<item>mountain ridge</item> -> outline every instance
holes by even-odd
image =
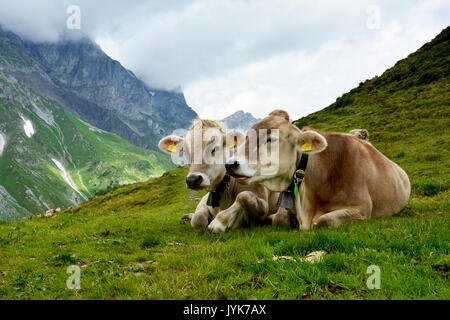
[[[239,110],[229,116],[219,121],[225,124],[226,128],[231,129],[236,129],[241,130],[245,132],[255,123],[261,119],[259,119],[255,118],[251,113],[243,111],[244,110]]]
[[[2,189],[0,193],[0,219],[14,219],[35,214],[51,208],[64,207],[80,204],[98,191],[120,184],[140,181],[152,175],[160,175],[166,170],[174,167],[169,157],[155,151],[138,148],[116,135],[99,129],[79,119],[64,107],[49,99],[39,95],[5,71],[0,71],[0,134],[3,138],[3,148],[0,158],[0,185]]]
[[[70,91],[64,89],[59,82],[64,80],[43,69],[43,64],[32,57],[25,47],[30,45],[14,34],[0,29],[0,218],[9,220],[33,215],[51,208],[66,207],[77,205],[86,200],[100,190],[108,189],[114,186],[143,180],[161,174],[165,171],[174,167],[169,157],[153,150],[142,149],[108,131],[132,132],[130,128],[113,112],[107,111]],[[116,131],[109,127],[98,128],[81,115],[90,115],[114,127]],[[141,137],[142,142],[151,136],[153,145],[157,139],[156,134],[150,133]],[[69,100],[74,101],[78,108],[69,108],[64,102]],[[96,46],[95,44],[82,40],[85,45]],[[116,68],[126,72],[115,61]],[[169,128],[163,121],[159,122]]]
[[[15,51],[14,55],[19,56],[23,65],[13,64],[6,64],[2,67],[33,89],[67,107],[84,120],[101,129],[118,134],[135,145],[149,149],[157,150],[157,142],[161,137],[172,133],[175,129],[188,127],[190,122],[198,116],[187,104],[182,92],[164,90],[150,87],[115,60],[106,55],[97,44],[86,38],[75,40],[65,40],[54,43],[37,43],[27,40],[23,40],[17,35],[0,27],[0,40],[3,51]]]

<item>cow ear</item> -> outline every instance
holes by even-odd
[[[172,135],[164,138],[159,142],[159,149],[163,151],[164,152],[171,154],[178,154],[182,152],[183,152],[184,146],[184,139],[181,137]]]
[[[297,149],[303,153],[307,153],[312,154],[321,152],[327,148],[327,142],[326,138],[322,135],[314,131],[309,130],[303,131],[298,133],[297,140]]]
[[[244,143],[245,139],[245,136],[243,132],[239,130],[231,130],[227,132],[225,141],[225,145],[227,149],[237,149],[240,145]]]

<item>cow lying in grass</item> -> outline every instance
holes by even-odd
[[[272,225],[281,226],[291,226],[295,225],[298,226],[298,222],[296,216],[295,210],[279,210],[277,213],[270,216],[267,218],[271,221]],[[369,133],[367,129],[353,129],[348,133],[360,139],[369,143]],[[303,130],[308,130],[308,128],[304,128]]]
[[[275,110],[266,118],[255,124],[251,129],[256,131],[267,130],[267,144],[278,144],[280,155],[277,170],[269,175],[263,173],[268,160],[260,157],[256,161],[248,162],[250,149],[247,140],[243,147],[243,156],[232,158],[226,165],[228,173],[246,183],[261,183],[270,190],[280,192],[289,188],[294,184],[293,176],[302,178],[302,173],[298,171],[300,165],[305,167],[304,179],[301,184],[297,183],[297,192],[286,191],[288,196],[293,196],[294,209],[301,229],[308,229],[312,227],[334,226],[378,216],[390,216],[401,211],[407,203],[410,195],[410,183],[407,174],[396,164],[387,158],[372,145],[349,134],[308,130],[302,131],[289,122],[289,116],[285,111]],[[271,139],[275,131],[279,139]],[[255,146],[260,149],[261,142]],[[240,149],[238,155],[242,154]]]
[[[234,152],[238,144],[242,143],[245,137],[240,131],[234,130],[225,134],[224,130],[216,121],[208,120],[195,120],[192,125],[185,139],[178,136],[169,136],[162,139],[159,143],[159,148],[163,151],[170,154],[178,154],[184,152],[189,164],[189,173],[186,178],[186,183],[188,187],[194,190],[204,189],[210,192],[202,198],[194,213],[189,216],[193,228],[198,229],[203,228],[215,233],[223,232],[229,229],[235,229],[247,225],[255,225],[262,224],[270,214],[276,213],[278,208],[276,205],[278,194],[267,190],[264,186],[255,184],[245,185],[237,183],[235,179],[226,173],[225,164],[228,152]],[[211,161],[215,156],[217,161]],[[202,142],[196,144],[197,139]]]

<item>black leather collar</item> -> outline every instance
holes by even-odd
[[[220,205],[221,192],[225,191],[229,186],[231,177],[227,174],[226,173],[224,177],[215,191],[209,192],[208,200],[207,201],[207,205],[213,207],[219,207]]]
[[[305,153],[302,153],[301,159],[296,171],[295,172],[292,180],[290,185],[289,185],[288,189],[280,193],[278,201],[276,206],[282,207],[288,209],[292,209],[294,206],[295,198],[297,194],[301,184],[304,178],[309,156]]]

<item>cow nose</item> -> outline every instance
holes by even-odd
[[[203,179],[204,178],[200,175],[188,175],[186,179],[186,183],[189,188],[196,187],[197,187],[202,183]]]
[[[229,162],[225,165],[226,169],[226,170],[229,174],[233,174],[235,170],[236,171],[239,167],[240,165],[238,161],[231,161]]]

